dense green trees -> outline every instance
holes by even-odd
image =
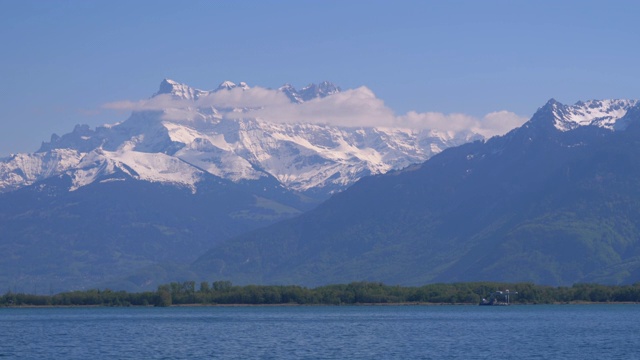
[[[431,284],[418,287],[392,286],[377,282],[355,282],[348,284],[328,285],[311,289],[298,286],[259,286],[255,285],[235,286],[230,281],[201,282],[197,291],[195,281],[186,281],[181,283],[175,282],[159,286],[156,292],[128,293],[123,291],[95,290],[66,292],[50,296],[8,292],[0,297],[0,306],[162,306],[200,304],[241,304],[262,305],[285,304],[304,304],[315,305],[421,303],[446,304],[477,304],[484,297],[497,290],[508,290],[519,293],[511,298],[511,302],[517,304],[534,304],[584,302],[608,303],[613,302],[640,302],[640,282],[633,285],[615,286],[595,284],[576,284],[570,287],[556,287],[536,285],[532,283],[499,283],[489,282],[438,284]]]

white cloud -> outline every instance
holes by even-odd
[[[484,116],[479,125],[480,125],[475,131],[486,137],[504,134],[509,131],[524,124],[528,120],[526,117],[522,117],[512,112],[504,110],[490,113]]]
[[[348,90],[323,98],[319,98],[299,104],[292,103],[284,94],[276,90],[255,87],[248,89],[237,88],[214,92],[195,101],[175,98],[168,94],[161,95],[145,100],[135,101],[122,101],[105,104],[103,108],[121,111],[127,110],[132,111],[155,110],[164,112],[163,117],[170,120],[184,120],[188,121],[201,117],[196,108],[215,107],[227,118],[259,118],[267,121],[285,123],[313,123],[352,127],[395,127],[415,129],[430,129],[452,133],[471,131],[487,137],[503,134],[525,122],[526,118],[504,110],[490,113],[481,118],[459,113],[446,114],[434,112],[419,113],[411,111],[403,115],[397,115],[389,108],[369,89],[365,86]],[[235,108],[243,108],[241,112],[231,110]]]
[[[267,105],[262,108],[251,110],[245,113],[230,113],[225,116],[233,118],[244,117],[257,117],[268,121],[294,123],[318,123],[342,126],[357,127],[366,126],[387,127],[397,127],[415,129],[431,129],[446,132],[457,132],[469,130],[487,137],[503,134],[512,129],[523,124],[527,119],[511,112],[505,111],[492,112],[480,119],[469,115],[460,113],[446,114],[434,112],[419,113],[412,111],[404,115],[397,115],[389,108],[369,89],[364,86],[300,104],[294,104],[287,101],[274,106]]]
[[[202,97],[196,101],[196,105],[201,107],[208,106],[213,106],[217,108],[256,108],[270,106],[279,106],[285,104],[290,103],[286,95],[276,90],[267,89],[259,87],[248,88],[250,89],[235,88],[228,90],[218,91]]]
[[[120,111],[151,111],[155,110],[159,111],[167,109],[184,108],[195,105],[191,100],[177,99],[173,98],[170,94],[161,94],[148,99],[136,101],[131,101],[127,100],[107,103],[102,106],[102,108]]]
[[[430,129],[442,131],[452,131],[456,132],[471,129],[476,124],[477,120],[473,117],[468,115],[456,113],[450,114],[446,114],[434,112],[419,113],[411,111],[404,115],[397,117],[397,124],[402,127],[422,129]]]
[[[468,115],[459,113],[447,114],[431,112],[423,113],[410,112],[403,116],[398,116],[398,126],[411,128],[424,129],[430,129],[448,132],[458,132],[468,130],[482,135],[488,138],[497,135],[502,135],[510,130],[523,124],[528,119],[511,112],[503,110],[504,111],[493,112],[486,115],[481,119]]]
[[[361,87],[356,89],[348,90],[323,98],[317,98],[301,104],[295,104],[288,101],[272,106],[267,106],[249,111],[245,113],[232,113],[226,115],[230,117],[257,117],[267,121],[291,123],[314,123],[353,127],[370,126],[388,126],[394,122],[394,113],[366,87]]]
[[[197,110],[195,104],[192,100],[182,99],[178,99],[169,94],[161,94],[148,99],[136,101],[120,101],[104,104],[102,108],[111,110],[122,111],[163,111],[162,118],[166,120],[181,121],[191,121],[202,116]]]

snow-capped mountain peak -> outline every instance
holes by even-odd
[[[323,82],[317,85],[315,84],[311,84],[307,86],[300,90],[301,97],[306,101],[310,100],[314,98],[321,98],[338,93],[342,90],[339,87],[327,81],[323,81]]]
[[[160,95],[167,94],[172,95],[175,99],[196,100],[202,96],[206,96],[211,92],[205,91],[193,88],[185,84],[179,83],[173,80],[169,79],[164,79],[160,84],[159,90],[152,96],[154,97]]]
[[[613,130],[616,128],[616,123],[626,115],[627,111],[638,104],[638,100],[627,100],[621,99],[580,101],[572,105],[564,105],[552,99],[545,106],[550,106],[553,112],[555,128],[561,131],[566,131],[574,129],[581,126],[593,125]]]
[[[221,115],[228,108],[201,107],[196,104],[192,107],[134,111],[126,121],[93,129],[81,124],[71,132],[62,136],[55,135],[34,154],[24,154],[0,160],[0,192],[10,191],[53,176],[69,176],[72,182],[71,191],[93,183],[122,178],[171,184],[197,191],[199,181],[215,177],[235,182],[278,181],[282,187],[291,190],[311,193],[320,198],[346,188],[365,175],[379,174],[423,161],[446,148],[481,138],[481,136],[467,132],[446,135],[434,131],[381,128],[351,128],[328,125],[267,122],[256,118],[227,118]],[[195,101],[219,91],[230,91],[237,88],[250,89],[246,83],[223,82],[217,90],[209,91],[200,90],[166,78],[154,96],[169,95],[177,99]],[[341,89],[328,81],[317,85],[312,84],[299,91],[289,84],[279,88],[296,104],[336,94]]]
[[[226,90],[230,90],[236,88],[240,88],[244,90],[250,89],[250,88],[246,82],[241,82],[237,84],[233,82],[229,81],[224,81],[217,87],[215,91]]]
[[[323,98],[340,92],[341,88],[328,81],[324,81],[319,84],[311,84],[306,86],[300,90],[295,89],[291,84],[286,84],[279,88],[278,90],[282,92],[294,103],[302,103],[317,98]]]
[[[278,90],[283,93],[294,103],[300,103],[304,102],[297,90],[290,84],[287,83],[279,88]]]

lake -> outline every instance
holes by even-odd
[[[625,359],[640,358],[640,305],[543,305],[498,307],[462,306],[412,306],[288,306],[266,307],[76,308],[0,308],[0,358],[33,359],[103,359],[343,359],[467,359],[471,358],[558,359]]]

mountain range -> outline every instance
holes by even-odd
[[[407,285],[428,283],[484,280],[566,285],[578,282],[629,283],[640,280],[640,102],[633,100],[594,100],[565,105],[551,99],[526,123],[504,135],[486,139],[469,131],[447,132],[393,128],[353,127],[260,118],[259,110],[277,105],[302,106],[341,95],[341,89],[327,81],[298,90],[289,84],[270,91],[225,81],[213,90],[200,90],[165,78],[151,99],[121,105],[133,111],[127,120],[93,129],[82,124],[63,136],[54,135],[33,154],[14,154],[0,161],[0,287],[40,292],[99,287],[133,290],[154,288],[158,283],[177,280],[229,280],[239,284],[293,284],[309,286],[365,280]],[[259,105],[239,101],[249,93],[261,95]]]
[[[192,270],[209,279],[226,279],[242,284],[302,284],[310,286],[359,280],[380,281],[391,284],[417,285],[427,283],[489,280],[515,282],[526,281],[551,285],[568,285],[578,282],[594,282],[620,284],[640,281],[640,120],[640,103],[633,100],[596,100],[565,105],[552,99],[537,111],[528,122],[504,135],[449,148],[422,163],[399,170],[363,178],[348,189],[335,195],[316,208],[296,217],[246,234],[214,247],[192,265]]]
[[[134,111],[126,121],[93,129],[86,125],[78,125],[72,132],[62,136],[54,135],[34,153],[13,155],[0,161],[0,192],[11,191],[54,176],[69,176],[72,180],[70,191],[109,177],[119,170],[128,178],[189,188],[196,193],[199,182],[209,175],[235,182],[248,181],[259,182],[272,177],[286,189],[322,199],[349,186],[363,176],[382,173],[423,161],[447,147],[458,145],[482,137],[469,132],[447,133],[430,130],[417,131],[408,129],[344,127],[315,124],[267,122],[258,118],[224,117],[225,113],[243,114],[248,108],[217,108],[196,102],[213,95],[238,90],[243,91],[251,89],[244,81],[238,85],[225,80],[216,90],[204,91],[165,78],[151,100],[160,103],[157,108]],[[340,88],[327,82],[318,85],[312,84],[298,91],[289,84],[277,89],[293,102],[298,104],[340,93]]]
[[[445,133],[432,130],[337,126],[320,124],[268,121],[251,116],[252,106],[214,104],[210,99],[239,97],[254,90],[245,83],[224,82],[214,90],[200,90],[165,78],[152,98],[131,105],[132,115],[124,121],[92,128],[80,124],[69,133],[59,136],[55,134],[34,153],[14,154],[0,160],[0,281],[0,287],[17,286],[63,289],[83,288],[106,283],[132,272],[153,268],[188,264],[208,249],[236,235],[303,213],[329,197],[346,189],[364,176],[380,174],[421,162],[446,148],[482,138],[468,131]],[[296,106],[340,94],[341,88],[327,82],[297,90],[289,84],[279,88],[276,95]],[[155,280],[142,278],[121,286],[132,288],[148,286]]]

